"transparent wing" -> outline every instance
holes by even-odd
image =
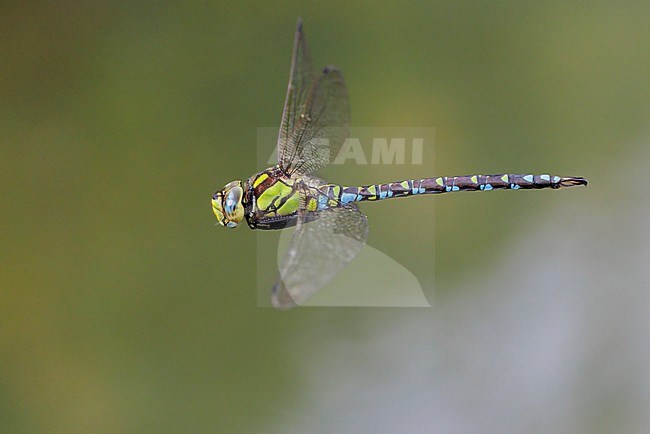
[[[312,66],[311,59],[302,28],[302,20],[298,18],[295,34],[290,71],[290,75],[281,124],[277,142],[279,159],[281,163],[288,142],[296,124],[296,120],[303,111],[309,90],[316,76]]]
[[[349,99],[342,73],[335,66],[327,66],[313,83],[307,95],[307,99],[287,142],[280,148],[279,159],[280,165],[287,174],[308,174],[312,173],[328,164],[337,154],[349,131],[350,116]]]
[[[293,234],[290,246],[280,266],[280,275],[272,290],[272,303],[276,308],[286,309],[299,305],[327,284],[346,266],[355,258],[362,249],[366,241],[368,233],[368,225],[366,216],[360,212],[354,204],[346,205],[339,202],[339,206],[314,213],[306,211],[306,198],[301,205],[297,226]],[[305,188],[303,198],[308,197],[308,192]]]

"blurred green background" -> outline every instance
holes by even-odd
[[[650,395],[647,374],[649,255],[647,175],[648,170],[650,38],[648,2],[488,2],[448,0],[428,3],[372,2],[324,2],[307,6],[300,2],[4,2],[0,7],[0,189],[1,193],[0,432],[179,432],[382,431],[408,426],[456,432],[478,430],[643,431]],[[294,24],[301,15],[316,66],[334,62],[344,71],[351,99],[354,126],[436,127],[435,160],[406,175],[399,167],[376,168],[371,180],[335,169],[327,174],[341,183],[382,182],[407,177],[512,171],[582,176],[591,180],[588,189],[518,193],[466,194],[388,202],[365,207],[371,226],[370,243],[413,271],[435,306],[429,309],[311,308],[282,312],[256,306],[256,234],[245,227],[230,232],[216,226],[208,203],[212,193],[232,179],[245,179],[257,170],[256,130],[279,124],[288,73]],[[413,400],[424,406],[420,414],[397,410]],[[522,378],[510,377],[512,359],[519,360]],[[574,311],[545,290],[561,298],[571,294]],[[426,216],[429,200],[436,200],[435,216]],[[605,325],[618,333],[601,341]],[[545,361],[556,354],[564,356],[548,366]],[[530,291],[541,298],[515,298]],[[487,405],[500,398],[499,412]],[[532,326],[529,317],[546,311]],[[556,381],[550,390],[537,386]]]

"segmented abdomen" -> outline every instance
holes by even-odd
[[[538,189],[567,187],[577,185],[587,185],[587,181],[583,178],[575,177],[561,177],[548,175],[516,174],[501,174],[499,175],[473,175],[450,177],[427,178],[380,184],[376,184],[359,187],[344,187],[329,184],[322,186],[321,190],[331,198],[335,198],[345,203],[371,200],[381,200],[394,197],[400,197],[421,194],[433,194],[460,191],[485,191],[503,189]]]

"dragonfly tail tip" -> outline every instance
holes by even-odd
[[[588,186],[588,180],[582,177],[564,177],[566,178],[561,178],[560,182],[560,186],[564,187],[568,187],[572,186],[581,185]]]

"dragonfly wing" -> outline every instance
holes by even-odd
[[[336,156],[349,132],[350,116],[349,99],[346,86],[341,71],[333,66],[326,66],[320,76],[314,80],[307,95],[307,99],[290,135],[280,154],[280,165],[287,174],[309,174],[327,165]]]
[[[344,204],[339,202],[337,206],[317,212],[307,212],[306,204],[301,204],[297,226],[293,234],[289,248],[280,266],[280,275],[272,291],[272,302],[275,307],[286,309],[299,305],[327,284],[357,256],[365,244],[368,233],[368,225],[366,216],[360,212],[354,204]]]
[[[310,87],[316,76],[312,66],[310,54],[306,42],[304,33],[302,29],[302,21],[299,19],[296,26],[289,80],[277,145],[280,163],[284,160],[284,156],[286,152],[286,146],[295,127],[297,119],[303,111],[305,103]]]

